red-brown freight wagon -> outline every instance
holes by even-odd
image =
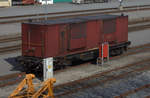
[[[23,23],[22,26],[22,57],[17,61],[22,62],[27,69],[39,70],[34,67],[41,69],[42,65],[41,60],[41,59],[50,57],[54,57],[55,61],[55,63],[54,67],[65,65],[70,61],[71,62],[74,60],[87,60],[95,58],[98,56],[98,51],[97,47],[104,42],[108,42],[110,46],[110,55],[117,55],[122,53],[122,52],[127,50],[127,46],[131,43],[128,40],[128,16],[110,15],[98,15],[94,16],[85,16],[74,18],[64,19],[50,20],[38,22]],[[41,66],[41,67],[37,67],[37,66]]]
[[[34,4],[35,2],[35,0],[22,0],[22,4],[26,5],[27,4]]]

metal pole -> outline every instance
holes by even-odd
[[[109,49],[109,43],[107,43],[108,45],[108,58],[107,58],[109,62],[109,54],[110,56]]]
[[[12,0],[8,0],[9,4],[9,6],[12,6]]]
[[[47,0],[46,0],[45,9],[45,20],[47,20],[47,15],[46,17],[47,9]]]
[[[43,79],[45,82],[46,78],[46,59],[43,59]]]
[[[53,57],[51,57],[49,58],[43,59],[43,75],[44,81],[50,78],[53,78]]]
[[[119,6],[119,10],[123,10],[123,6],[122,5],[123,0],[119,0],[120,5]]]
[[[104,44],[102,42],[102,60],[101,64],[103,65],[104,64],[103,59],[104,61],[103,54],[103,50]]]

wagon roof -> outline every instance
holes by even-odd
[[[100,20],[113,19],[119,17],[119,15],[110,15],[98,14],[99,15],[89,16],[85,16],[77,17],[80,19],[93,20],[102,19]]]
[[[31,22],[27,24],[30,24],[45,25],[47,25],[60,24],[73,23],[86,22],[86,21],[91,20],[95,20],[99,19],[102,20],[109,19],[113,19],[119,17],[119,15],[106,15],[98,14],[100,15],[88,16],[82,16],[74,18],[69,18],[65,19],[67,18],[63,19],[50,20],[46,20],[37,22]]]
[[[66,19],[61,19],[51,20],[47,20],[36,22],[31,22],[28,24],[33,24],[46,25],[60,24],[70,23],[74,23],[83,22],[86,20],[75,18],[68,18]]]

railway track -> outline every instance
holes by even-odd
[[[122,78],[135,72],[143,71],[145,70],[149,70],[150,68],[150,59],[147,59],[145,60],[131,64],[127,65],[128,66],[121,67],[114,69],[113,69],[109,71],[98,74],[95,75],[87,78],[82,79],[69,83],[61,85],[55,87],[56,97],[56,98],[60,98],[62,96],[67,96],[69,93],[69,95],[76,92],[77,91],[83,90],[100,84],[101,85],[102,83],[106,83],[110,81],[114,81],[113,80]],[[4,87],[10,85],[16,84],[16,83],[20,82],[23,77],[24,73],[20,73],[16,75],[12,75],[0,77],[0,87]],[[112,58],[110,59],[115,59],[119,58],[123,56],[127,56],[141,52],[150,51],[150,44],[146,44],[144,45],[143,45],[135,47],[128,49],[131,51],[126,54]],[[92,81],[92,82],[85,83],[90,80],[92,80],[90,79],[94,79],[99,82],[94,82],[94,84],[93,85],[93,80]],[[66,91],[62,93],[62,91],[60,94],[60,90],[61,92],[63,87],[64,90],[64,88],[68,90]],[[82,85],[84,87],[74,88],[74,86],[77,87],[78,87],[78,84]],[[122,74],[116,75],[117,71],[120,73],[125,72]],[[145,64],[145,62],[148,62],[148,65],[143,65],[141,64]],[[130,71],[125,71],[128,69],[128,70],[133,69],[135,69]],[[67,89],[69,88],[73,88],[73,89],[74,90]],[[20,74],[22,74],[22,77],[20,77]],[[136,66],[138,68],[133,68]],[[100,79],[97,78],[101,77],[100,78]],[[139,49],[140,48],[142,49]],[[123,71],[120,71],[121,70]]]
[[[143,21],[145,22],[140,22],[136,24],[130,25],[128,25],[128,31],[129,33],[137,31],[149,29],[150,27],[150,21]]]
[[[7,36],[8,37],[4,36],[5,37],[1,36],[0,37],[0,46],[1,44],[0,50],[0,54],[11,52],[17,51],[21,49],[21,37],[18,35],[14,35],[9,37]]]
[[[120,96],[116,96],[113,98],[124,98],[139,91],[143,90],[147,88],[150,88],[150,84],[145,84],[147,85],[144,85],[138,88],[136,88],[132,90],[131,90],[119,95]],[[150,96],[146,96],[145,98],[150,98]]]
[[[16,41],[21,40],[21,37],[17,35],[12,36],[14,37],[5,37],[1,36],[0,39],[1,37],[0,42],[0,43],[4,43],[12,41]]]
[[[129,76],[130,75],[131,75],[141,72],[148,70],[150,70],[150,58],[137,62],[133,63],[134,64],[129,64],[125,66],[116,68],[105,72],[99,73],[95,75],[85,78],[81,79],[71,82],[64,84],[59,85],[54,87],[55,97],[57,98],[64,97],[62,98],[67,98],[74,97],[70,95],[77,92],[78,92],[82,90],[89,89],[87,88],[92,88],[98,86],[104,85],[104,84],[112,82],[114,79],[115,81]]]
[[[112,57],[110,57],[110,60],[116,60],[123,57],[138,54],[136,53],[150,52],[150,43],[146,44],[143,45],[137,46],[130,48],[129,48],[127,52],[121,55],[116,56]],[[80,64],[81,63],[75,65],[79,65],[77,66],[73,66],[69,67],[71,66],[66,66],[65,69],[61,70],[57,70],[54,72],[55,74],[61,72],[63,72],[70,69],[71,68],[75,67],[75,68],[83,66],[86,66],[88,64],[92,64],[90,63],[94,61],[92,60],[88,61],[87,61]]]
[[[77,82],[83,81],[87,81],[89,79],[96,78],[100,76],[104,77],[105,73],[107,77],[108,72],[109,73],[112,72],[112,73],[116,71],[125,70],[124,68],[127,68],[131,66],[136,66],[138,64],[143,64],[145,62],[150,61],[150,59],[148,59],[146,60],[132,64],[126,65],[128,66],[121,67],[105,72],[98,74],[95,75],[87,78],[82,79],[69,83],[61,85],[55,87],[56,89],[54,90],[58,90],[58,89],[63,87],[65,88],[69,85],[73,85],[71,84],[75,85],[79,83]],[[19,82],[24,78],[25,74],[26,73],[17,73],[8,75],[4,76],[1,76],[0,79],[0,87],[3,87],[15,84]],[[150,44],[144,44],[146,45],[137,46],[129,49],[129,52],[120,56],[117,56],[110,59],[116,59],[122,57],[131,55],[141,52],[150,51]],[[68,93],[68,90],[67,92],[56,95],[57,98],[58,96],[58,98],[63,95],[65,95],[69,93],[70,93],[70,89]],[[109,80],[114,80],[111,78],[107,78],[109,79],[105,79],[100,83],[104,82],[107,82]],[[88,86],[90,85],[86,86],[77,90],[78,92],[78,90],[83,89],[91,86]],[[75,92],[76,91],[74,88],[73,92],[71,89],[71,93]],[[61,71],[63,70],[59,70],[54,73],[56,73]],[[121,76],[114,77],[112,74],[113,78],[116,78]],[[83,64],[81,65],[86,65],[87,63]],[[80,82],[79,84],[81,84]],[[147,67],[146,68],[147,70]],[[68,71],[68,68],[67,69]],[[92,85],[93,87],[93,84]]]
[[[146,70],[150,70],[150,58],[146,59],[145,59],[141,61],[121,67],[116,68],[111,70],[100,73],[97,74],[89,77],[77,80],[76,80],[72,82],[67,83],[56,86],[54,91],[55,93],[55,97],[58,98],[62,97],[63,98],[67,98],[71,97],[71,94],[78,92],[78,91],[90,88],[107,83],[117,79],[120,79],[130,75],[130,74],[134,74],[138,72],[142,72]],[[143,52],[150,51],[150,44],[146,44],[144,45],[138,46],[130,48],[128,53],[124,54],[123,55],[110,58],[111,60],[113,59],[117,59],[122,57],[131,55]],[[82,66],[88,64],[87,62],[86,64],[82,64]],[[123,97],[117,97],[120,98],[125,98]],[[145,88],[148,86],[144,86]],[[92,82],[89,82],[90,81]]]
[[[62,12],[48,13],[32,14],[28,15],[12,16],[4,17],[0,17],[0,24],[9,23],[23,22],[31,20],[45,20],[45,17],[47,17],[47,19],[51,19],[66,18],[72,17],[83,16],[91,15],[100,14],[105,14],[116,13],[127,12],[142,11],[150,10],[150,5],[143,5],[139,6],[132,6],[124,7],[124,10],[118,10],[118,8],[113,8],[97,9],[84,10],[76,11],[72,11]]]
[[[4,76],[0,76],[0,87],[3,87],[15,84],[19,82],[25,77],[25,73],[23,72],[18,72],[20,73],[15,73],[6,75]]]
[[[4,87],[15,84],[19,82],[24,78],[25,74],[24,72],[19,72],[21,73],[8,74],[10,75],[2,76],[0,78],[0,87]],[[150,44],[146,44],[144,45],[138,46],[131,48],[129,48],[129,52],[125,54],[118,56],[117,56],[110,58],[111,60],[121,58],[122,57],[131,55],[136,54],[140,52],[143,52],[150,51]],[[73,67],[73,66],[71,67],[67,67],[66,69],[62,70],[58,70],[53,73],[58,73],[66,70],[70,70],[68,69]],[[74,66],[74,67],[78,67],[83,66],[87,64],[90,64],[92,62],[86,62],[88,63],[80,64],[80,66]],[[103,72],[106,73],[108,72]]]
[[[17,45],[9,46],[0,48],[0,54],[13,52],[16,51],[20,50],[21,48],[21,44],[19,44]]]
[[[110,58],[111,60],[121,58],[122,57],[131,55],[143,52],[150,51],[150,44],[147,44],[138,46],[130,48],[129,48],[128,52],[122,55],[118,56],[117,56]],[[18,73],[15,75],[11,75],[0,77],[0,83],[4,81],[11,80],[12,77],[14,76],[18,76],[20,74],[24,75],[24,73],[19,73],[18,75]],[[0,84],[0,87],[5,87],[3,86],[11,85],[16,83],[20,81],[21,80],[18,81],[18,78],[16,81],[12,81],[8,82],[5,83],[5,82],[2,84]],[[54,72],[57,73],[62,71],[69,70],[69,68],[73,68],[71,67],[67,67],[67,68],[63,70],[58,70]],[[86,62],[88,63],[80,64],[80,66],[75,66],[73,67],[78,67],[88,64],[92,63],[90,62]],[[13,50],[9,50],[9,49],[8,47],[8,51],[11,51]],[[0,49],[2,52],[3,50]],[[17,46],[16,48],[18,48]],[[7,48],[6,49],[7,51]]]
[[[82,12],[91,11],[98,11],[96,10],[100,11],[98,10],[104,11],[111,10],[115,10],[113,9],[117,10],[119,8],[105,8],[101,9],[92,9],[88,10],[74,11],[60,12],[50,13],[46,13],[32,14],[26,15],[12,16],[0,17],[0,19],[10,19],[23,17],[27,17],[38,16],[36,15],[40,16],[44,16],[48,14],[50,15],[57,14],[61,14],[74,13]],[[127,9],[128,8],[135,8],[146,7],[150,7],[150,5],[141,5],[139,6],[135,6],[123,7]]]

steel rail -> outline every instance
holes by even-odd
[[[142,8],[138,6],[135,6],[138,8],[133,9],[135,7],[132,7],[132,9],[129,9],[119,10],[107,11],[100,9],[88,10],[90,11],[86,10],[80,11],[71,12],[73,11],[69,12],[60,12],[60,16],[58,16],[51,17],[52,14],[56,14],[57,16],[58,13],[57,14],[55,13],[50,14],[52,13],[46,14],[51,16],[47,16],[47,19],[53,19],[64,18],[68,18],[80,16],[88,16],[86,15],[90,16],[88,15],[103,14],[118,13],[124,12],[128,12],[141,11],[146,10],[144,11],[149,10],[150,10],[150,7],[148,8]],[[18,20],[20,19],[15,20],[1,21],[0,24],[14,23],[21,22],[25,22],[30,21],[28,20],[31,19],[29,20],[38,20],[36,19],[41,20],[45,20],[45,16],[40,18],[35,18],[31,18],[32,15],[28,15],[31,16],[29,18],[30,19],[23,19]],[[65,14],[71,14],[69,15],[63,15]],[[145,6],[147,7],[149,5]],[[34,16],[36,17],[38,15]],[[4,18],[5,17],[1,18],[4,19]],[[96,12],[99,11],[101,12]],[[117,9],[116,7],[115,9]],[[22,17],[21,15],[20,17]]]
[[[150,29],[150,23],[148,24],[141,25],[135,26],[133,26],[128,28],[128,32],[133,32],[143,30]]]
[[[112,69],[112,70],[97,74],[83,79],[78,80],[68,83],[56,86],[57,87],[53,88],[57,90],[59,88],[66,87],[70,85],[72,85],[72,86],[76,84],[77,85],[78,83],[79,85],[81,81],[86,81],[95,77],[103,77],[101,78],[105,77],[105,76],[109,78],[104,79],[106,78],[103,79],[105,80],[101,80],[91,84],[85,85],[84,85],[81,87],[70,90],[67,90],[67,91],[57,95],[55,95],[56,98],[60,98],[58,97],[63,96],[71,94],[81,90],[97,86],[98,85],[104,84],[111,81],[118,79],[120,79],[124,77],[129,75],[130,74],[137,72],[148,70],[150,70],[150,67],[148,63],[148,66],[143,66],[141,68],[137,68],[133,70],[125,72],[115,76],[115,75],[112,76],[111,74],[111,78],[109,75],[107,76],[108,73],[115,71],[115,72],[121,70],[121,69],[125,69],[128,68],[128,70],[131,66],[131,70],[133,66],[138,67],[136,66],[141,66],[141,65],[147,63],[145,62],[149,62],[150,64],[150,57],[149,59],[134,63],[135,64],[130,64],[126,66],[115,68],[117,69]]]
[[[3,87],[15,84],[21,81],[25,75],[25,73],[23,72],[18,72],[20,73],[15,73],[2,76],[0,76],[0,87]]]
[[[144,85],[138,88],[134,88],[136,89],[131,90],[119,95],[120,96],[116,96],[113,98],[123,98],[135,93],[142,90],[146,88],[150,88],[150,84],[145,84],[147,85]]]
[[[3,38],[3,36],[1,40],[0,38],[0,43],[4,43],[13,41],[17,41],[21,40],[21,36],[16,36],[14,37]]]
[[[146,60],[141,61],[130,64],[126,65],[127,66],[118,67],[114,69],[108,70],[110,71],[105,71],[101,73],[95,74],[95,75],[87,77],[82,79],[76,80],[72,82],[67,83],[58,85],[59,86],[55,86],[55,88],[58,88],[70,85],[71,84],[76,84],[76,83],[81,81],[90,79],[92,77],[92,78],[105,75],[106,74],[110,73],[114,71],[116,71],[127,68],[131,66],[136,66],[138,64],[142,64],[144,62],[148,62],[150,59],[146,59]]]
[[[89,12],[90,10],[90,12],[95,11],[101,11],[114,10],[118,10],[118,8],[114,7],[110,8],[94,9],[84,10],[70,11],[58,12],[48,13],[44,13],[30,14],[24,15],[10,16],[1,16],[0,19],[6,19],[15,18],[26,17],[39,16],[52,15],[64,14],[73,13],[85,12]],[[150,7],[150,5],[137,5],[139,6],[136,5],[134,6],[130,6],[124,7],[124,9],[135,8],[137,8],[137,10],[144,7]]]
[[[5,53],[17,51],[21,49],[21,44],[17,44],[19,45],[9,46],[0,48],[0,54],[4,54]]]

